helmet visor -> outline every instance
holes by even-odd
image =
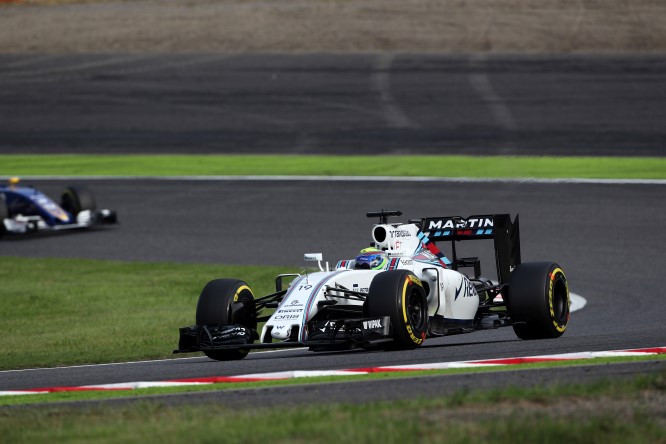
[[[375,270],[383,268],[385,264],[385,257],[383,253],[372,252],[374,253],[364,253],[356,257],[355,268],[360,269],[371,269]]]

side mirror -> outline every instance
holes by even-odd
[[[320,270],[321,271],[329,271],[329,266],[327,262],[326,266],[326,270],[322,267],[321,262],[323,260],[323,256],[322,253],[307,253],[303,255],[306,262],[317,262]]]
[[[323,260],[323,256],[322,253],[308,253],[304,254],[304,260],[308,262],[312,262],[315,261],[319,262]]]

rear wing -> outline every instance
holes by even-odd
[[[521,263],[519,227],[519,218],[517,214],[512,223],[510,214],[497,214],[493,215],[476,215],[465,218],[458,216],[436,217],[425,218],[420,221],[421,230],[431,241],[452,241],[452,264],[453,268],[474,266],[476,275],[478,275],[480,268],[477,258],[466,258],[458,259],[456,255],[455,242],[464,240],[487,239],[494,239],[494,245],[498,279],[500,283],[509,284],[512,269]]]

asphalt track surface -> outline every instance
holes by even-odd
[[[419,350],[395,352],[365,351],[314,353],[304,349],[254,354],[240,362],[217,362],[198,356],[174,360],[0,373],[0,390],[171,379],[204,376],[223,376],[293,370],[341,369],[393,365],[662,346],[666,337],[660,275],[666,264],[663,253],[666,236],[661,228],[666,218],[664,185],[477,183],[394,183],[273,181],[208,181],[102,180],[91,183],[100,205],[119,210],[120,226],[91,231],[4,238],[0,243],[2,256],[109,258],[123,260],[191,262],[196,263],[292,265],[296,271],[303,269],[302,252],[322,251],[329,261],[352,257],[369,242],[371,222],[364,215],[366,211],[387,208],[402,210],[407,218],[453,214],[462,215],[499,212],[520,213],[523,261],[552,260],[561,264],[567,273],[572,291],[588,299],[585,308],[573,314],[567,333],[557,340],[519,341],[509,328],[448,337],[429,341]],[[578,372],[526,372],[516,380],[495,375],[465,376],[468,385],[538,384],[544,379],[559,381],[615,374],[611,370],[600,372],[581,366]],[[255,398],[263,403],[278,403],[300,391],[343,391],[331,399],[360,390],[358,383],[307,389],[282,389],[266,392],[272,401],[253,395],[244,395],[246,400]],[[53,195],[69,181],[42,181],[34,184]],[[623,375],[663,368],[654,366],[611,367]],[[410,378],[414,393],[423,392],[424,378]],[[169,350],[176,346],[178,325],[174,325],[174,341],[163,345]],[[472,254],[484,251],[482,240],[468,251]],[[373,392],[372,382],[362,390]],[[492,278],[487,266],[483,271]]]
[[[175,153],[221,153],[404,154],[421,153],[663,156],[666,134],[662,113],[666,104],[666,58],[662,55],[564,55],[560,56],[383,54],[212,54],[0,55],[0,153]]]
[[[451,154],[664,155],[663,109],[666,102],[666,58],[659,56],[456,56],[389,54],[335,55],[245,55],[241,54],[121,55],[0,55],[0,153],[166,153]],[[344,352],[315,354],[304,350],[257,353],[240,362],[221,363],[201,357],[162,361],[0,373],[0,390],[259,373],[300,369],[320,370],[661,346],[666,338],[660,276],[666,264],[662,250],[665,240],[664,185],[485,183],[316,182],[103,180],[90,183],[101,205],[119,210],[121,226],[89,231],[6,238],[0,242],[2,256],[62,257],[231,264],[286,265],[302,270],[302,253],[321,251],[329,261],[352,257],[369,242],[370,226],[364,212],[379,209],[401,209],[407,217],[506,212],[520,213],[523,260],[555,260],[565,268],[572,290],[588,299],[586,307],[573,315],[567,334],[557,340],[519,341],[510,328],[431,340],[421,349],[405,352]],[[215,399],[245,399],[248,405],[281,404],[287,400],[370,399],[383,393],[436,395],[458,387],[536,384],[648,372],[664,366],[648,364],[550,371],[510,372],[515,376],[469,375],[433,379],[411,378],[401,383],[361,383],[267,390]],[[33,184],[55,196],[68,181],[38,181]],[[467,249],[489,263],[488,249],[477,243]],[[164,348],[176,347],[178,325],[174,325],[174,341]]]

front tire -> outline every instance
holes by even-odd
[[[86,186],[71,186],[64,189],[61,196],[61,207],[75,217],[82,211],[87,210],[96,211],[96,202],[93,194]]]
[[[560,337],[566,330],[570,314],[570,301],[568,283],[563,270],[558,264],[549,262],[537,262],[518,265],[511,274],[508,296],[508,306],[509,314],[513,322],[513,330],[520,339],[543,339]]]
[[[9,218],[9,211],[6,202],[4,198],[4,195],[0,195],[0,238],[2,238],[5,233],[6,229],[5,230],[4,220],[8,218]]]
[[[234,302],[243,302],[250,303],[254,302],[254,296],[249,286],[243,281],[235,279],[217,279],[209,282],[202,291],[197,304],[196,313],[196,324],[201,327],[205,325],[241,325],[256,331],[257,325],[256,318],[247,312],[233,313],[230,306]],[[250,350],[214,350],[203,352],[211,359],[222,361],[237,360],[245,358]]]
[[[413,349],[421,346],[426,336],[428,319],[426,292],[420,280],[411,272],[404,270],[395,270],[379,273],[371,282],[367,298],[367,312],[370,317],[390,316],[393,333],[394,347],[401,349]]]

